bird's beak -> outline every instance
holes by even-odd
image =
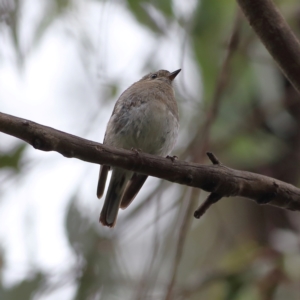
[[[171,81],[173,81],[178,74],[180,73],[181,69],[179,69],[173,72],[168,76]]]

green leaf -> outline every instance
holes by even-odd
[[[23,299],[32,299],[35,297],[34,296],[41,287],[44,281],[44,275],[41,273],[36,273],[33,278],[28,278],[18,284],[11,287],[7,289],[0,285],[0,299],[10,300]]]
[[[21,144],[9,153],[7,154],[1,154],[0,152],[0,168],[8,168],[12,169],[17,172],[21,171],[20,170],[20,163],[23,156],[23,153],[25,149],[27,146],[26,144]]]
[[[146,8],[146,5],[150,2],[145,1],[135,0],[127,0],[128,5],[130,10],[138,21],[153,31],[157,33],[163,33],[158,25],[149,14]]]

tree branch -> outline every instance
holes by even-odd
[[[300,44],[296,37],[272,1],[273,0],[237,0],[238,3],[248,21],[256,33],[271,55],[277,63],[281,70],[292,84],[296,90],[300,93]]]
[[[208,165],[204,165],[169,159],[144,153],[138,153],[130,150],[118,149],[88,140],[45,126],[23,119],[2,113],[0,113],[0,132],[14,136],[30,144],[36,149],[44,151],[55,151],[69,158],[76,158],[90,163],[103,164],[119,167],[181,184],[199,188],[212,193],[217,194],[221,197],[238,196],[248,198],[253,200],[260,204],[267,204],[294,211],[300,211],[300,190],[294,186],[269,177],[245,171],[234,170],[221,164]]]

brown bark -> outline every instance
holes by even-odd
[[[2,113],[0,113],[0,131],[23,140],[39,150],[46,151],[55,151],[69,158],[76,158],[87,162],[115,166],[167,180],[173,182],[202,189],[209,192],[217,194],[222,197],[239,196],[254,200],[260,204],[267,204],[291,210],[300,210],[300,190],[294,186],[270,177],[245,171],[234,170],[214,161],[214,165],[204,165],[192,163],[160,157],[134,151],[113,148],[88,140],[45,126],[23,119]]]
[[[300,93],[300,44],[296,37],[282,16],[277,8],[271,0],[237,0],[237,1],[249,23],[256,33],[271,55],[277,63],[281,70],[289,80],[297,91]]]

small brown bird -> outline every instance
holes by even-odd
[[[143,152],[155,155],[164,156],[168,155],[173,148],[178,136],[179,124],[179,120],[178,109],[174,94],[172,82],[182,69],[171,72],[164,70],[160,70],[154,73],[149,74],[133,84],[121,94],[115,105],[112,115],[108,123],[103,144],[118,148],[131,149],[139,149]],[[137,194],[146,180],[148,175],[139,174],[119,168],[113,167],[111,178],[104,204],[100,216],[100,221],[104,226],[112,227],[115,225],[119,208],[125,209],[130,204]],[[110,166],[102,165],[100,171],[96,197],[101,198],[104,192],[107,176]]]

